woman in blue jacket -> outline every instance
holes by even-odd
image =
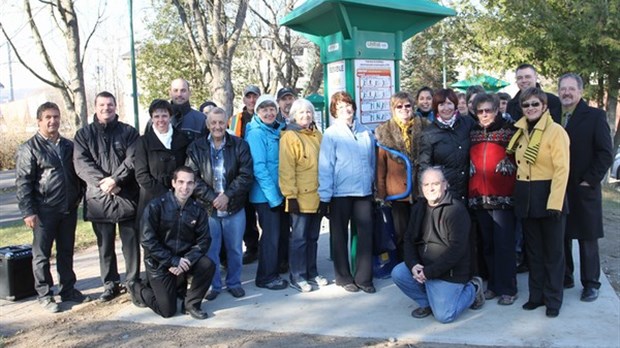
[[[351,292],[355,292],[360,289],[367,293],[375,293],[375,289],[372,280],[372,233],[373,225],[372,202],[372,190],[375,173],[375,141],[371,132],[353,118],[357,107],[352,97],[347,92],[337,92],[331,97],[330,112],[336,121],[325,132],[319,153],[319,196],[320,200],[319,211],[330,218],[330,235],[336,280],[336,284]],[[357,247],[355,275],[351,274],[348,258],[348,228],[350,220],[356,223],[357,229]]]
[[[279,238],[282,224],[287,225],[287,216],[284,211],[283,202],[284,198],[280,190],[278,173],[279,163],[279,145],[280,133],[286,125],[276,121],[277,109],[276,99],[269,95],[263,95],[257,99],[255,115],[247,126],[245,136],[250,148],[252,157],[255,180],[250,191],[249,200],[256,208],[258,214],[259,222],[262,231],[259,243],[259,258],[255,283],[257,287],[266,288],[272,290],[280,290],[288,287],[288,282],[279,276],[278,267],[278,260]]]

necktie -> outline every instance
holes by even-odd
[[[562,116],[562,124],[565,128],[566,127],[572,115],[570,112],[565,112]]]

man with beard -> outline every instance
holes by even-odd
[[[606,115],[603,110],[591,107],[583,100],[583,81],[578,74],[568,73],[559,78],[559,93],[562,106],[562,123],[570,139],[570,168],[567,189],[567,197],[570,210],[565,227],[565,256],[566,264],[564,282],[565,289],[574,287],[572,249],[573,239],[577,239],[579,244],[580,276],[583,289],[580,301],[591,302],[597,299],[600,286],[600,262],[598,244],[598,239],[604,237],[602,214],[602,201],[601,182],[613,160],[613,147]]]

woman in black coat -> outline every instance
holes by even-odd
[[[172,174],[175,169],[185,163],[186,157],[186,150],[190,142],[184,134],[174,130],[170,122],[172,107],[168,101],[156,98],[151,104],[149,108],[153,131],[148,131],[137,140],[135,151],[135,175],[140,188],[139,202],[136,218],[139,222],[145,207],[149,201],[160,196],[171,189]]]
[[[470,132],[474,125],[474,121],[471,117],[458,115],[456,108],[458,104],[458,99],[454,91],[450,89],[441,89],[434,94],[432,103],[435,118],[431,125],[425,128],[421,135],[419,160],[421,172],[428,167],[437,166],[441,167],[449,184],[448,190],[458,199],[466,205],[467,197],[469,170]]]

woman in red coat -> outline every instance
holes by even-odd
[[[483,254],[489,274],[488,286],[484,296],[487,300],[499,296],[498,305],[512,305],[517,297],[516,276],[516,256],[514,252],[515,238],[515,218],[513,210],[513,200],[512,196],[516,178],[516,167],[513,156],[506,155],[506,147],[515,131],[511,124],[504,120],[499,110],[499,98],[495,95],[483,93],[476,95],[473,101],[473,108],[476,113],[478,122],[471,132],[470,137],[471,144],[470,151],[469,205],[476,215],[480,228],[483,245]]]

